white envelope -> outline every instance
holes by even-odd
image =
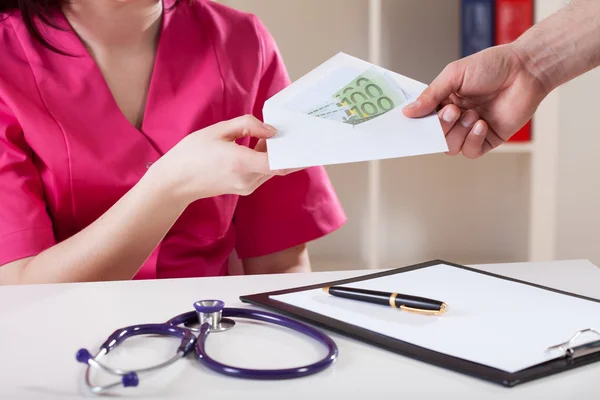
[[[272,170],[278,169],[295,168],[394,158],[436,153],[448,151],[446,140],[439,119],[435,113],[423,118],[413,119],[405,117],[401,109],[414,100],[427,86],[419,82],[344,53],[339,53],[266,101],[263,110],[264,121],[274,126],[278,131],[275,136],[267,140],[269,163]],[[316,87],[321,93],[331,95],[358,75],[374,66],[378,71],[387,73],[400,87],[408,99],[392,110],[369,121],[356,125],[314,117],[300,110],[306,107],[310,98],[315,103]]]

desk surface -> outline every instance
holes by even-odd
[[[179,313],[191,310],[193,301],[215,298],[224,300],[228,306],[243,306],[238,299],[240,295],[316,283],[371,273],[373,270],[266,276],[240,276],[217,278],[6,287],[0,287],[0,398],[8,399],[29,398],[33,399],[90,397],[83,387],[82,379],[85,366],[75,361],[75,352],[82,346],[94,351],[114,329],[138,323],[162,322]],[[218,375],[197,364],[192,357],[150,376],[141,375],[140,387],[118,391],[123,396],[141,398],[239,398],[282,399],[352,398],[355,394],[384,395],[410,399],[597,399],[600,392],[600,365],[592,365],[508,389],[400,356],[332,333],[340,349],[340,358],[333,367],[317,375],[296,380],[268,382],[239,380]],[[324,351],[308,340],[278,328],[266,327],[258,323],[240,323],[233,331],[212,335],[208,343],[210,355],[225,362],[240,366],[262,368],[287,367],[316,360]],[[600,297],[600,270],[590,262],[577,260],[546,263],[527,263],[476,265],[477,268],[596,298]],[[125,368],[140,367],[147,363],[166,359],[175,350],[175,339],[141,337],[130,342],[105,359],[108,365]],[[97,382],[107,382],[101,376]]]

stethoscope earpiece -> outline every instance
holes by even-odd
[[[90,367],[90,361],[98,365],[105,370],[108,368],[104,366],[101,366],[97,360],[91,354],[87,349],[83,348],[77,351],[76,356],[76,360],[81,363],[86,364]],[[122,375],[121,382],[120,382],[123,387],[135,387],[139,385],[139,378],[136,372],[129,372]],[[113,387],[117,384],[112,384],[111,387]],[[93,391],[99,391],[98,389]]]
[[[83,348],[79,350],[78,350],[76,354],[76,360],[81,363],[86,364],[88,364],[89,360],[94,357],[90,353],[87,349]]]
[[[100,366],[99,362],[91,354],[87,349],[83,348],[78,350],[76,354],[76,360],[81,363],[85,364],[90,365],[90,361]],[[139,379],[137,373],[133,372],[128,372],[123,375],[121,379],[121,385],[124,387],[135,387],[139,385]],[[101,366],[101,368],[106,370],[107,367]],[[111,387],[115,385],[116,384],[112,384]]]
[[[121,379],[123,387],[135,387],[139,385],[139,380],[138,375],[134,372],[130,372],[122,377],[122,379]]]

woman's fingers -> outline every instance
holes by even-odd
[[[303,168],[289,169],[271,170],[269,164],[267,152],[262,152],[243,146],[238,146],[234,154],[235,157],[234,168],[236,172],[244,174],[256,174],[274,176],[283,176],[302,169]]]
[[[258,188],[272,178],[274,175],[267,174],[263,174],[257,178],[255,185],[255,188]]]
[[[226,121],[221,122],[216,124],[211,127],[215,134],[224,139],[229,141],[233,141],[248,136],[264,139],[274,136],[276,132],[275,128],[262,122],[250,114],[245,116],[239,117]]]
[[[278,175],[276,174],[267,173],[261,174],[257,174],[254,173],[246,175],[242,180],[245,182],[240,186],[240,193],[246,195],[253,193],[257,189],[271,179]]]
[[[260,152],[245,146],[238,146],[233,154],[235,158],[234,165],[235,171],[239,173],[262,174],[270,174],[267,152]]]
[[[267,148],[266,141],[265,139],[259,139],[257,143],[254,148],[255,151],[265,153],[267,152]]]
[[[291,173],[299,171],[304,169],[306,168],[290,168],[292,169],[270,170],[267,173],[271,175],[278,175],[278,176],[291,174]],[[254,150],[258,152],[267,153],[267,149],[266,140],[264,139],[260,139],[254,148]]]

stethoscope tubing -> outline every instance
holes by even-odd
[[[180,314],[163,323],[134,325],[114,331],[100,347],[95,356],[85,349],[80,349],[75,356],[78,362],[86,364],[85,383],[92,392],[100,393],[117,386],[130,387],[138,386],[139,382],[138,374],[164,368],[194,351],[197,360],[214,372],[231,377],[256,380],[282,380],[303,377],[317,373],[327,368],[338,358],[338,348],[334,341],[327,335],[308,325],[287,317],[269,312],[251,309],[223,307],[223,302],[218,301],[221,305],[201,306],[202,312],[218,312],[220,322],[225,322],[228,328],[199,317],[198,310]],[[253,369],[236,367],[221,363],[208,355],[206,349],[206,341],[211,333],[221,332],[230,328],[236,322],[228,318],[241,318],[261,321],[281,326],[310,337],[326,347],[327,355],[316,362],[298,367],[278,369]],[[162,363],[133,371],[112,368],[98,361],[104,356],[128,338],[148,334],[168,336],[179,338],[181,342],[174,356]],[[120,381],[99,386],[92,385],[90,377],[91,367],[122,377]],[[197,323],[203,320],[198,329],[189,326]],[[197,337],[193,332],[199,332]]]
[[[338,348],[334,341],[329,337],[316,329],[287,317],[257,310],[237,308],[223,308],[222,313],[223,317],[252,319],[275,324],[295,331],[310,337],[325,346],[327,350],[327,355],[317,362],[297,367],[281,369],[256,369],[242,368],[224,364],[217,361],[208,355],[206,349],[206,341],[211,331],[211,325],[206,323],[201,325],[199,334],[196,343],[196,358],[208,368],[220,374],[232,377],[257,380],[278,380],[298,378],[314,374],[324,370],[336,360],[338,355]],[[177,316],[166,323],[176,326],[183,324],[193,323],[197,317],[196,312],[188,312]]]

